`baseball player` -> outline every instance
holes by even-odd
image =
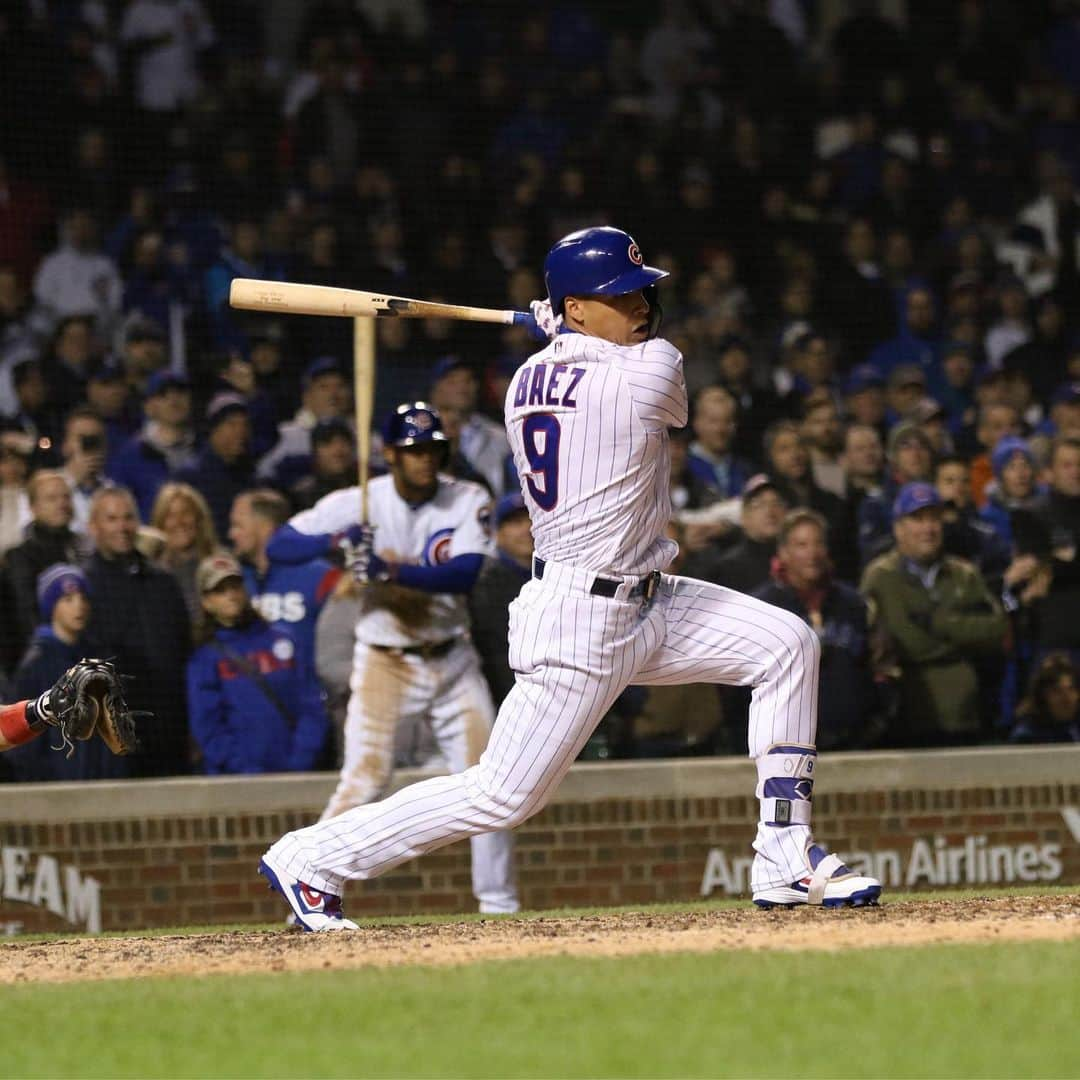
[[[40,736],[46,730],[47,722],[42,713],[48,699],[48,692],[37,699],[26,700],[9,705],[0,705],[0,752],[28,743]]]
[[[305,561],[344,548],[348,565],[365,585],[356,636],[351,693],[346,715],[344,757],[338,785],[320,819],[328,828],[344,812],[377,799],[393,771],[394,730],[401,721],[427,720],[450,768],[456,773],[476,764],[488,740],[495,712],[468,629],[466,595],[474,585],[485,555],[491,551],[489,494],[479,485],[440,474],[449,444],[436,410],[422,402],[400,405],[388,418],[383,428],[384,452],[391,472],[372,480],[369,487],[370,528],[355,526],[360,495],[356,487],[333,492],[291,519],[271,540],[266,552],[274,563]],[[473,888],[482,912],[496,914],[518,911],[511,832],[492,832],[472,837]]]
[[[487,748],[476,767],[413,785],[384,800],[284,836],[264,854],[260,869],[309,930],[341,930],[355,926],[341,914],[340,893],[345,879],[374,877],[409,859],[465,836],[516,826],[543,807],[613,701],[628,684],[658,685],[709,682],[752,686],[748,740],[757,768],[760,812],[750,886],[757,905],[863,905],[877,902],[880,882],[852,872],[811,838],[820,643],[816,635],[799,617],[733,590],[661,572],[678,552],[665,533],[670,516],[668,428],[685,426],[688,406],[680,353],[655,336],[660,316],[654,286],[666,273],[645,265],[638,246],[625,231],[604,227],[575,232],[553,245],[544,265],[550,305],[534,302],[533,314],[552,340],[519,368],[508,388],[505,412],[510,442],[536,540],[532,576],[510,608],[509,658],[517,681],[501,707]]]

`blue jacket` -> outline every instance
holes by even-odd
[[[146,523],[150,520],[155,499],[162,486],[172,478],[172,470],[164,454],[144,438],[141,432],[127,440],[107,462],[106,474],[117,484],[128,488],[135,498],[141,519]]]
[[[870,561],[891,548],[894,542],[892,528],[892,506],[901,485],[891,475],[887,475],[878,494],[867,496],[859,505],[857,516],[857,541],[861,566],[865,567]]]
[[[341,571],[324,559],[315,559],[310,562],[294,565],[272,561],[266,574],[261,576],[255,567],[245,563],[243,568],[245,585],[259,614],[271,625],[289,634],[297,644],[297,659],[302,668],[314,671],[315,628],[318,615],[341,575]]]
[[[725,478],[710,461],[692,452],[688,455],[686,467],[688,474],[701,484],[719,491],[723,498],[740,496],[747,481],[754,473],[754,467],[748,462],[734,455],[729,455],[727,473]]]
[[[219,628],[212,641],[195,651],[187,665],[188,708],[191,731],[202,749],[204,772],[211,775],[311,770],[316,765],[330,727],[321,688],[312,670],[298,665],[296,645],[289,635],[258,618],[242,628]],[[225,646],[257,669],[290,716],[291,724],[255,681],[217,646]]]
[[[232,504],[236,496],[254,486],[254,475],[251,461],[246,458],[229,465],[207,446],[203,450],[193,465],[178,472],[176,479],[190,484],[202,494],[207,501],[219,537],[227,537],[229,530],[229,516]]]
[[[38,738],[5,754],[5,763],[10,766],[15,779],[28,782],[53,781],[72,781],[127,778],[131,773],[132,758],[113,755],[98,737],[75,742],[73,756],[69,758],[52,747],[61,744],[59,735],[55,728],[49,728]],[[17,700],[36,697],[51,686],[69,667],[85,656],[101,655],[100,651],[84,638],[71,646],[58,638],[48,624],[38,627],[14,677]]]
[[[1011,550],[1013,542],[1013,511],[1029,511],[1039,505],[1039,497],[1044,491],[1040,488],[1029,498],[1020,502],[1004,499],[996,481],[987,490],[987,503],[979,513],[980,518],[991,526]]]

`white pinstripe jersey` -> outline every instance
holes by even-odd
[[[389,474],[375,478],[369,483],[369,520],[375,530],[374,547],[377,554],[394,562],[433,566],[463,554],[490,554],[493,549],[490,537],[490,496],[480,485],[440,474],[437,492],[432,499],[414,508],[399,495]],[[357,624],[357,638],[362,643],[396,646],[439,641],[464,633],[468,626],[467,602],[464,594],[422,594],[426,605],[421,624],[401,620],[392,612],[392,598],[382,586],[374,585],[363,590],[364,608]],[[356,486],[329,493],[313,507],[294,516],[288,524],[304,534],[338,533],[359,521],[359,492]]]
[[[679,548],[663,534],[670,518],[668,427],[686,425],[688,408],[681,353],[664,339],[633,346],[619,346],[595,337],[563,332],[517,370],[508,389],[505,405],[507,431],[531,521],[537,556],[607,575],[641,575],[668,566]]]

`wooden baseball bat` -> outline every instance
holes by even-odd
[[[533,317],[529,313],[473,307],[418,300],[352,289],[297,283],[240,278],[235,278],[230,285],[230,306],[240,309],[288,314],[377,318],[390,317],[415,318],[436,318],[535,327]]]
[[[354,317],[354,410],[357,439],[357,463],[360,498],[360,524],[368,524],[368,485],[370,470],[372,417],[375,386],[375,324],[371,318]]]

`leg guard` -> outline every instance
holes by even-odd
[[[794,744],[773,744],[757,759],[758,783],[755,793],[760,802],[760,821],[767,826],[780,828],[795,825],[810,826],[811,808],[817,751],[813,746]]]

